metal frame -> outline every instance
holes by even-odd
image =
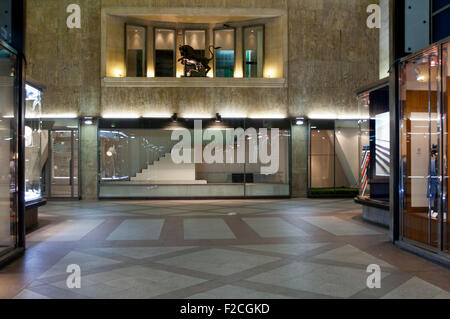
[[[255,77],[258,78],[264,78],[265,63],[266,57],[266,51],[265,47],[266,43],[266,30],[265,24],[255,24],[253,25],[248,25],[242,26],[242,60],[243,58],[242,63],[243,78],[247,78],[245,75],[246,57],[245,42],[245,30],[248,29],[253,28],[262,27],[263,31],[263,45],[262,43],[263,51],[263,62],[262,60],[263,66],[262,64],[263,73],[261,77]]]
[[[125,53],[124,55],[125,59],[125,76],[128,77],[128,35],[127,30],[129,26],[132,27],[143,28],[144,30],[144,52],[143,56],[144,60],[144,72],[142,77],[147,77],[148,69],[147,71],[148,66],[147,64],[148,60],[147,57],[148,53],[147,52],[148,48],[147,41],[148,26],[144,25],[133,24],[125,23],[124,26],[125,29],[124,34],[125,34],[124,38],[125,44],[124,43]]]
[[[46,170],[47,175],[45,183],[47,187],[47,196],[48,200],[59,201],[77,201],[82,199],[81,192],[81,153],[81,119],[77,119],[78,125],[78,129],[72,128],[62,128],[48,129],[49,134],[48,135],[49,159],[48,158],[49,164]],[[77,175],[78,173],[77,179],[78,183],[76,184],[72,183],[71,188],[71,197],[51,197],[51,168],[52,164],[51,155],[52,151],[51,132],[55,131],[66,131],[71,132],[71,145],[72,149],[71,154],[71,159],[72,163],[70,168],[73,175],[73,169],[75,157],[74,156],[74,132],[77,131],[78,133],[78,154],[77,158],[78,164]],[[74,191],[75,185],[78,189],[78,196],[75,196]],[[49,119],[46,118],[45,121],[49,120],[49,121],[53,120],[57,121],[58,119],[55,118]]]

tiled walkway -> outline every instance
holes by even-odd
[[[450,270],[394,247],[388,240],[387,230],[364,222],[360,219],[361,207],[348,200],[318,200],[294,199],[290,200],[177,201],[89,202],[53,202],[40,209],[41,228],[28,236],[28,249],[25,256],[0,271],[0,297],[5,298],[285,298],[450,298]],[[366,270],[369,264],[379,264],[382,270],[381,289],[367,289],[366,282],[368,274]],[[81,267],[82,279],[80,289],[68,289],[66,267],[75,263]]]

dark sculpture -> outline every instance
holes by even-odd
[[[191,77],[193,71],[200,74],[200,73],[205,72],[205,78],[211,69],[209,64],[214,58],[214,53],[212,49],[216,50],[221,48],[219,47],[214,48],[212,45],[208,48],[212,56],[210,59],[207,58],[195,51],[190,45],[184,45],[179,48],[182,57],[177,61],[182,63],[187,70],[186,75],[189,77]],[[188,66],[194,67],[189,69],[188,70]]]

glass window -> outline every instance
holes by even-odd
[[[253,26],[244,28],[243,34],[244,48],[244,77],[250,78],[263,77],[264,57],[264,26]]]
[[[359,138],[360,132],[358,121],[350,120],[310,120],[310,144],[309,167],[309,195],[313,197],[342,196],[346,196],[353,197],[358,195],[360,183],[359,175],[360,171],[359,160]]]
[[[450,223],[448,213],[448,205],[449,175],[449,171],[450,147],[448,130],[450,126],[450,118],[448,114],[450,103],[450,43],[443,45],[443,57],[442,55],[443,67],[442,77],[443,85],[442,84],[443,92],[442,96],[443,114],[447,115],[444,117],[443,126],[444,137],[443,142],[444,157],[443,164],[443,178],[444,176],[443,190],[444,204],[442,212],[443,236],[443,248],[448,254],[450,251]]]
[[[191,46],[196,52],[197,53],[204,57],[206,52],[206,31],[204,30],[185,30],[184,35],[184,44],[187,45]]]
[[[101,178],[100,197],[106,198],[117,197],[234,197],[257,196],[290,196],[289,165],[289,152],[290,130],[285,125],[277,128],[278,124],[266,125],[247,123],[243,120],[225,120],[219,123],[212,120],[197,121],[180,119],[176,122],[144,120],[135,122],[135,127],[154,127],[143,129],[136,129],[122,121],[109,122],[105,120],[100,121],[100,174]]]
[[[25,133],[25,184],[25,201],[29,202],[41,199],[42,195],[41,189],[42,183],[42,172],[43,166],[41,160],[41,131],[42,127],[41,116],[41,112],[42,108],[41,103],[41,91],[35,87],[28,84],[25,85],[26,96],[26,110]]]
[[[389,101],[389,89],[387,85],[380,88],[366,93],[359,97],[359,101],[363,107],[368,109],[370,116],[370,120],[364,120],[360,121],[361,136],[360,145],[360,154],[361,164],[360,168],[361,176],[360,184],[361,188],[360,196],[384,202],[389,202],[389,187],[390,165],[391,158],[390,155],[390,124]]]
[[[155,53],[155,77],[175,77],[175,47],[176,41],[175,30],[161,29],[155,29],[154,43]]]
[[[74,199],[79,198],[79,166],[78,162],[79,156],[79,123],[78,119],[46,119],[42,121],[42,146],[41,157],[43,176],[43,193],[49,198],[57,198]]]
[[[401,125],[400,144],[402,188],[403,196],[401,222],[402,226],[401,233],[402,237],[428,246],[439,247],[439,228],[440,194],[441,163],[440,159],[441,153],[441,118],[438,99],[439,93],[438,87],[439,67],[437,50],[433,49],[420,57],[402,64],[402,73],[400,85]]]
[[[205,57],[206,53],[206,30],[184,30],[184,44],[192,47],[196,55],[200,57]],[[185,78],[189,74],[194,77],[205,77],[206,73],[201,71],[197,72],[195,65],[191,64],[184,64],[184,74]]]
[[[359,122],[360,130],[360,139],[359,143],[360,147],[360,196],[366,198],[370,198],[370,185],[369,181],[370,159],[370,129],[369,120],[362,120]]]
[[[145,27],[130,25],[126,24],[126,47],[127,77],[146,77],[146,29]]]
[[[450,19],[450,0],[432,0],[432,22],[433,42],[436,42],[449,36],[450,36],[450,29],[448,26],[448,22]]]
[[[214,30],[214,47],[219,48],[215,50],[215,77],[234,77],[235,59],[235,29],[225,29],[223,30]]]
[[[17,241],[17,224],[17,199],[16,195],[17,191],[17,181],[16,177],[17,171],[17,119],[15,99],[16,98],[15,89],[17,62],[16,56],[0,45],[0,102],[0,147],[1,151],[0,156],[0,255],[6,252],[11,248],[15,248]]]

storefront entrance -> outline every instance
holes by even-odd
[[[48,199],[80,199],[79,184],[79,123],[78,119],[46,119],[43,120],[42,141],[42,159],[44,175],[44,183],[43,192]]]
[[[449,251],[448,214],[448,159],[449,155],[448,126],[448,105],[449,65],[448,54],[449,44],[444,43],[433,47],[420,54],[405,60],[401,65],[400,94],[401,119],[400,126],[400,185],[399,189],[401,197],[400,226],[400,235],[402,240],[447,256]]]

